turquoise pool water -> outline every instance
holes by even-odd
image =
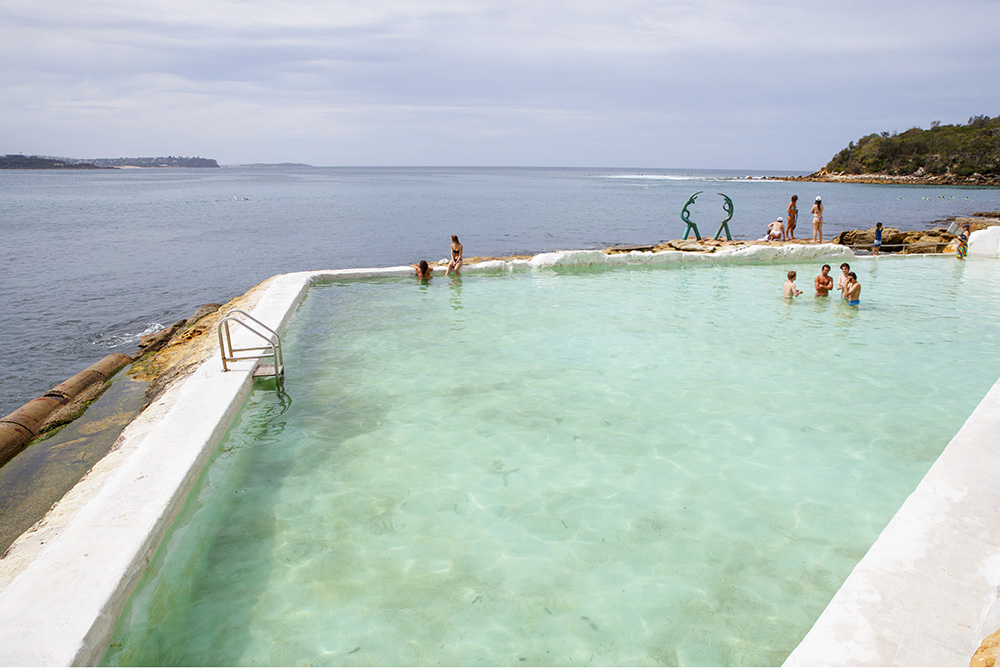
[[[287,399],[263,389],[253,393],[123,614],[104,663],[218,665],[778,665],[795,646],[853,567],[1000,373],[1000,272],[995,262],[928,258],[884,258],[854,262],[863,286],[861,309],[810,295],[818,264],[571,270],[449,279],[346,282],[311,288],[286,334]],[[790,303],[779,296],[788,268],[797,269],[804,296]]]

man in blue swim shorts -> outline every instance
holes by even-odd
[[[857,276],[855,272],[849,272],[847,286],[845,292],[845,296],[848,301],[848,306],[859,306],[860,302],[860,298],[861,286],[857,279]]]

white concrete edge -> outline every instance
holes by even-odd
[[[1000,258],[1000,225],[995,225],[984,229],[973,231],[969,237],[969,255],[993,258]]]
[[[967,665],[984,637],[1000,627],[998,591],[1000,584],[1000,522],[996,519],[1000,501],[1000,486],[995,483],[1000,465],[1000,380],[996,382],[843,584],[807,635],[782,665],[787,666],[921,666]]]
[[[212,357],[171,388],[126,428],[114,448],[42,521],[44,540],[22,536],[0,562],[0,626],[5,640],[0,646],[0,665],[73,665],[97,663],[103,655],[123,608],[162,539],[251,388],[250,362],[239,363],[233,371],[222,373],[220,359]],[[542,254],[528,260],[493,261],[465,267],[462,272],[515,271],[577,266],[720,262],[767,262],[854,258],[849,248],[833,244],[726,248],[712,254],[635,252],[607,255],[599,251],[564,251]],[[410,267],[300,272],[273,277],[249,313],[281,333],[309,285],[320,281],[413,275]],[[234,330],[234,343],[241,346],[244,341]],[[434,274],[443,275],[443,268],[437,267]]]

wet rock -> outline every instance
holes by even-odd
[[[138,346],[141,355],[149,352],[158,350],[166,345],[177,331],[186,324],[187,320],[180,320],[172,326],[145,336],[141,337]]]
[[[606,248],[602,251],[606,254],[616,254],[627,253],[635,251],[640,252],[650,252],[654,250],[654,245],[638,245],[634,246],[618,246]]]
[[[721,244],[712,240],[692,240],[672,240],[656,246],[655,249],[658,252],[665,250],[675,250],[689,252],[694,252],[713,253]]]
[[[217,303],[210,303],[201,306],[187,319],[186,323],[190,325],[194,324],[204,317],[213,313],[214,313],[220,309],[222,305]]]

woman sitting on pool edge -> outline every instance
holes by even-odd
[[[432,272],[432,268],[428,264],[426,260],[422,260],[417,264],[409,265],[415,269],[416,277],[423,280],[431,278]]]
[[[454,270],[457,274],[463,263],[463,246],[459,241],[457,235],[451,235],[452,242],[450,247],[451,257],[446,273],[446,277],[448,275]]]

